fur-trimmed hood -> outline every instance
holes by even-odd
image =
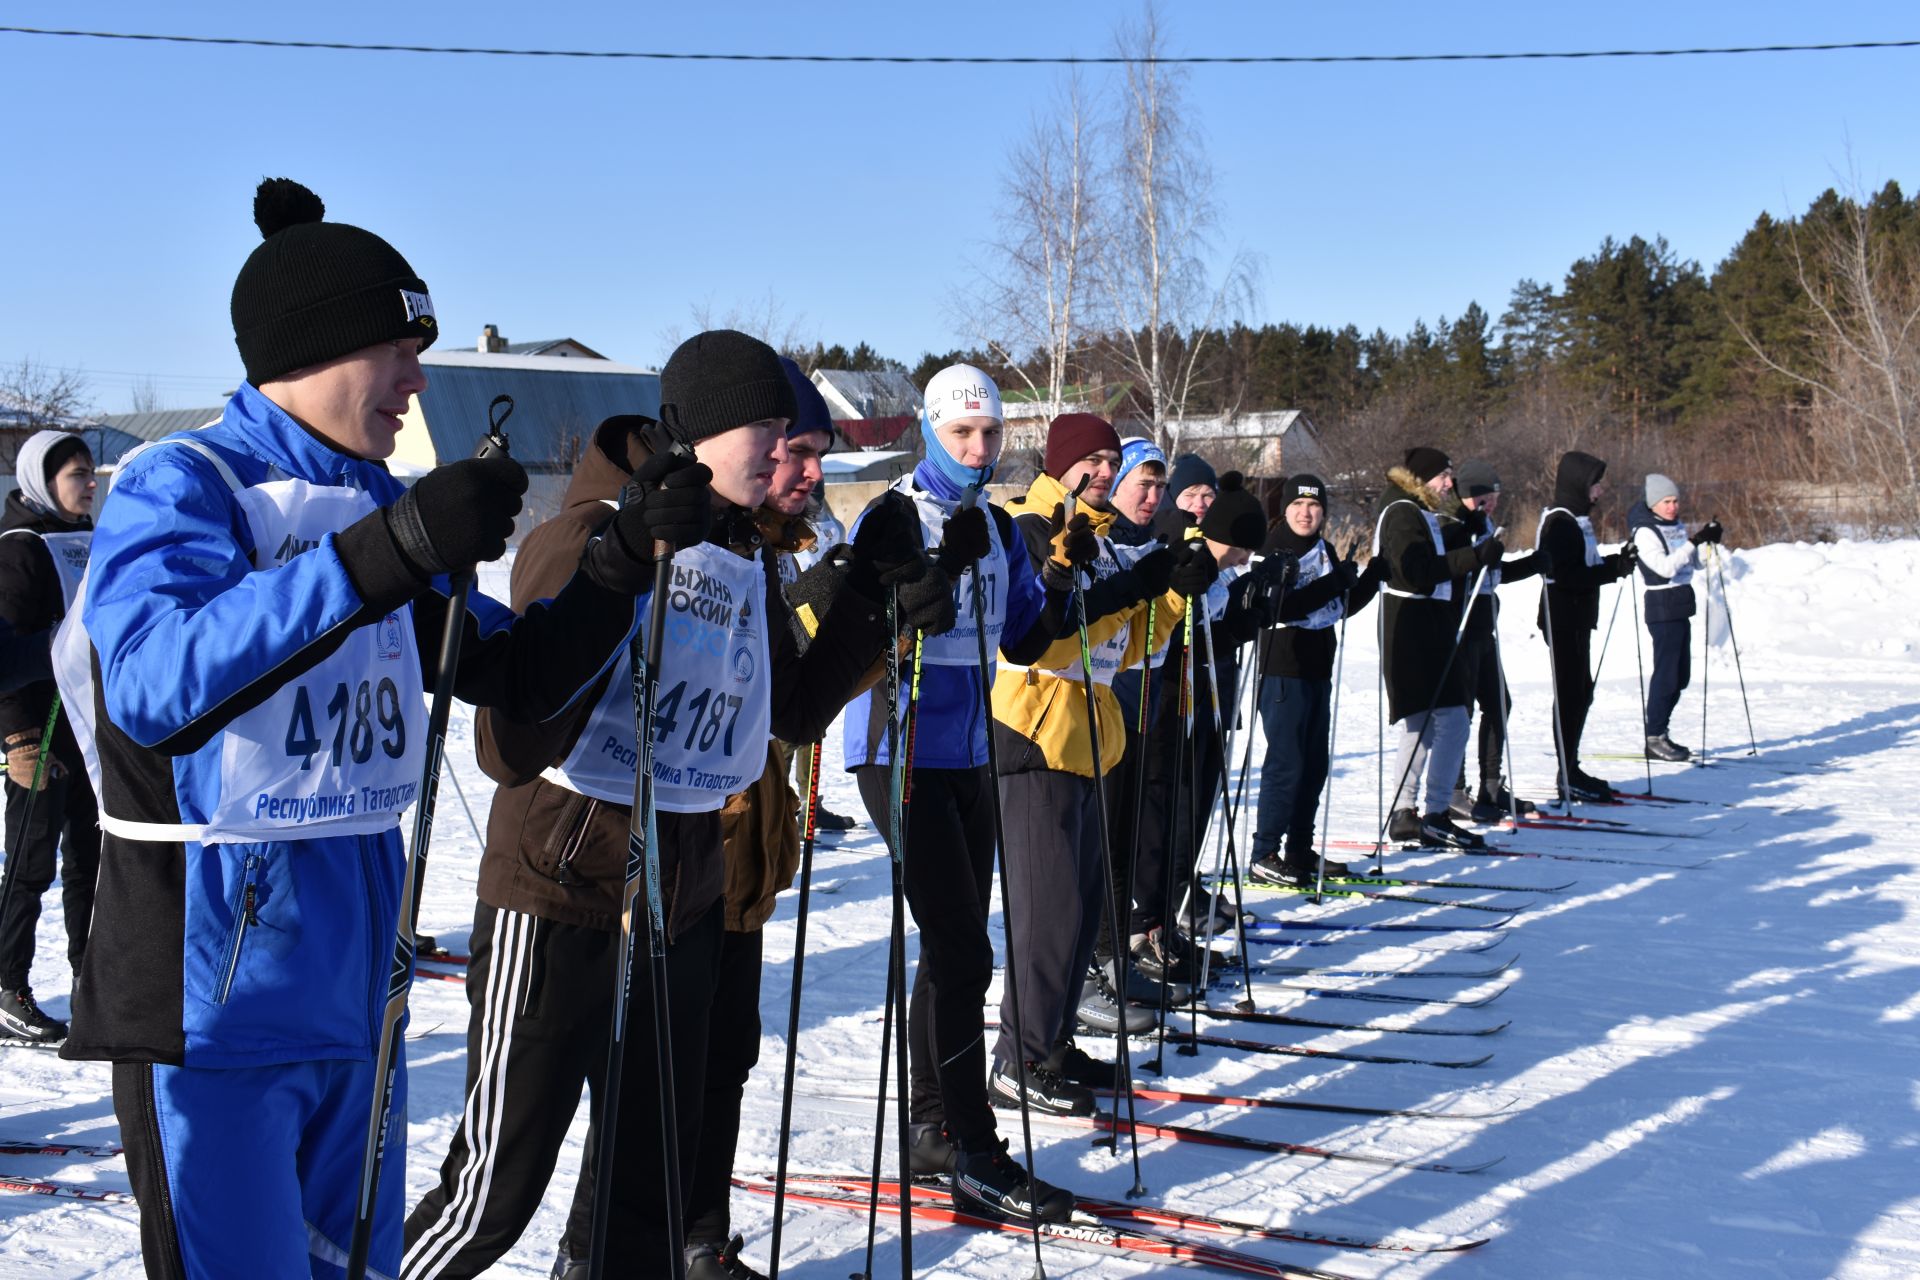
[[[1403,496],[1412,499],[1425,509],[1442,516],[1458,519],[1463,516],[1464,509],[1458,498],[1450,491],[1443,494],[1437,493],[1405,467],[1397,465],[1390,468],[1387,473],[1390,486],[1382,496],[1381,508]]]

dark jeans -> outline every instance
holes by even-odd
[[[1680,695],[1690,684],[1691,665],[1690,654],[1691,630],[1688,619],[1647,623],[1652,639],[1653,671],[1648,684],[1645,732],[1648,737],[1664,735],[1668,732],[1671,716]]]
[[[1262,681],[1258,709],[1266,741],[1266,754],[1261,766],[1257,814],[1251,857],[1257,859],[1278,854],[1284,845],[1291,860],[1302,863],[1312,860],[1315,813],[1329,772],[1331,679],[1312,680],[1271,675]]]
[[[0,918],[0,989],[17,990],[28,986],[42,896],[54,879],[56,849],[65,843],[61,866],[62,892],[70,965],[77,975],[86,946],[99,866],[100,844],[96,805],[85,774],[69,769],[57,777],[47,777],[45,788],[34,798],[31,830],[22,831],[30,789],[6,780],[5,846],[7,853],[5,875],[13,881],[4,916]]]
[[[759,928],[748,932],[724,932],[708,1027],[705,1086],[698,1142],[688,1165],[686,1236],[690,1243],[724,1244],[731,1235],[730,1197],[745,1085],[759,1058],[762,1026],[760,1016],[763,932]]]
[[[1510,694],[1501,678],[1501,669],[1496,642],[1491,636],[1473,634],[1471,628],[1462,641],[1460,659],[1466,671],[1470,700],[1468,708],[1470,716],[1477,710],[1480,720],[1478,736],[1478,781],[1490,790],[1494,789],[1506,772],[1504,765],[1506,717],[1511,708]],[[1463,790],[1468,784],[1463,760],[1459,782]]]

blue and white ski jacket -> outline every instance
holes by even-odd
[[[936,665],[928,662],[921,670],[912,766],[916,768],[969,769],[987,763],[988,712],[977,665]],[[990,504],[1006,590],[1001,645],[1010,651],[1038,639],[1040,650],[1052,639],[1060,618],[1043,627],[1048,635],[1032,635],[1048,607],[1048,594],[1006,512]],[[843,747],[845,768],[889,764],[885,689],[876,687],[848,704],[845,712]],[[958,495],[924,462],[912,473],[906,489],[913,497],[932,499],[950,512],[958,508]],[[972,591],[970,579],[964,575],[955,585],[955,594]],[[998,654],[990,645],[989,662],[997,665]],[[982,571],[992,571],[983,561]]]
[[[413,799],[426,717],[418,690],[431,686],[449,595],[444,577],[397,611],[373,618],[329,534],[256,548],[262,492],[296,508],[308,493],[371,508],[392,503],[404,488],[382,465],[339,453],[305,430],[250,384],[241,385],[218,422],[142,451],[125,466],[99,516],[82,617],[93,648],[104,847],[92,935],[64,1056],[225,1068],[325,1059],[370,1059],[377,1040],[405,865],[398,813]],[[539,721],[565,710],[606,668],[635,627],[634,601],[577,576],[555,600],[517,620],[505,605],[470,596],[455,692],[464,700]],[[294,699],[283,737],[258,733],[261,716],[318,679],[313,697]],[[281,793],[259,784],[275,774],[336,782],[324,795]],[[248,822],[280,825],[265,839]]]

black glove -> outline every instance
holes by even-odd
[[[1298,578],[1298,557],[1292,553],[1282,550],[1267,553],[1254,560],[1250,572],[1261,590],[1272,592],[1291,587]]]
[[[1635,543],[1629,540],[1617,551],[1606,558],[1616,573],[1623,574],[1630,570],[1638,561],[1638,551]]]
[[[1553,571],[1553,557],[1547,546],[1543,542],[1532,554],[1533,561],[1539,574],[1544,577],[1550,577]]]
[[[652,587],[656,542],[664,542],[676,551],[704,542],[712,526],[713,508],[710,469],[686,454],[664,453],[652,456],[636,470],[622,489],[622,506],[602,534],[587,544],[581,565],[591,579],[608,589],[632,596]]]
[[[1176,553],[1172,548],[1162,545],[1149,552],[1135,563],[1130,571],[1134,574],[1141,593],[1141,599],[1151,599],[1166,593],[1169,588],[1176,565]]]
[[[1711,520],[1690,536],[1690,540],[1696,547],[1704,543],[1720,544],[1724,536],[1724,528],[1717,518]]]
[[[1077,512],[1070,522],[1065,519],[1064,504],[1056,504],[1048,523],[1048,530],[1053,548],[1051,560],[1075,569],[1082,568],[1092,563],[1099,555],[1098,540],[1091,527],[1090,519],[1085,512]]]
[[[951,578],[957,578],[991,550],[988,512],[979,505],[955,513],[946,521],[942,533],[942,545],[937,556],[938,567]]]
[[[1505,550],[1503,542],[1497,538],[1490,538],[1478,545],[1476,550],[1479,564],[1483,568],[1498,565],[1504,556]]]
[[[869,600],[883,601],[887,588],[921,579],[934,565],[922,549],[922,531],[917,510],[904,495],[889,491],[861,516],[851,545],[853,560],[847,584]]]
[[[384,512],[387,528],[407,565],[422,579],[457,570],[464,571],[503,556],[529,482],[523,467],[510,456],[502,454],[482,459],[468,459],[438,467],[425,475]]]
[[[936,636],[950,630],[956,622],[956,603],[952,579],[943,571],[930,571],[895,586],[902,628],[908,630],[916,630],[927,636]]]
[[[1218,576],[1218,565],[1202,539],[1195,539],[1184,543],[1176,554],[1176,561],[1169,583],[1170,588],[1181,595],[1189,598],[1204,594]]]
[[[1363,577],[1362,570],[1355,559],[1350,558],[1343,560],[1335,560],[1332,571],[1342,579],[1342,595],[1350,593]]]

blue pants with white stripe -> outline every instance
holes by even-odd
[[[150,1280],[227,1280],[231,1277],[292,1278],[343,1276],[354,1222],[375,1080],[372,1062],[334,1060],[221,1070],[123,1062],[113,1067],[114,1102],[125,1144],[129,1175],[140,1204],[143,1259]],[[405,1190],[406,1078],[403,1064],[399,1072],[369,1259],[369,1274],[389,1278],[398,1272]]]

